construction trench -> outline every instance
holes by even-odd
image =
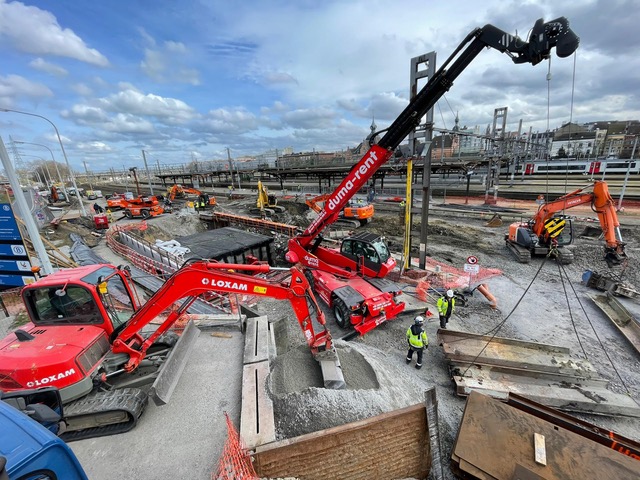
[[[469,445],[479,444],[477,434],[464,435],[472,425],[482,430],[482,424],[462,423],[466,411],[474,411],[466,404],[468,395],[478,390],[458,383],[472,380],[470,366],[503,375],[494,381],[505,389],[485,389],[481,396],[506,401],[513,378],[504,376],[505,371],[528,370],[528,377],[512,390],[526,398],[533,377],[539,382],[542,372],[551,376],[542,382],[559,386],[553,393],[545,388],[546,399],[571,418],[615,433],[629,452],[636,452],[640,423],[637,403],[640,393],[640,358],[634,345],[587,295],[604,294],[579,283],[585,269],[596,269],[601,246],[598,237],[580,237],[572,248],[578,253],[573,264],[559,268],[553,261],[538,260],[525,265],[517,263],[505,248],[503,238],[510,215],[525,219],[528,213],[502,214],[504,225],[486,227],[493,214],[462,211],[445,205],[432,211],[428,252],[431,261],[425,274],[414,269],[401,279],[408,308],[401,316],[350,342],[335,341],[347,385],[345,390],[322,389],[322,377],[287,302],[264,299],[247,303],[243,358],[242,411],[237,425],[258,476],[265,478],[452,478],[512,478],[516,467],[534,478],[577,478],[553,452],[581,433],[569,432],[559,441],[552,436],[557,429],[532,420],[531,432],[524,433],[522,413],[496,414],[481,421],[494,424],[501,415],[513,419],[500,428],[517,430],[532,441],[511,450],[508,444],[495,451],[469,450]],[[416,314],[435,310],[436,294],[419,281],[426,276],[435,289],[440,281],[459,289],[484,285],[487,296],[476,291],[455,311],[446,333],[470,336],[475,345],[456,337],[450,354],[436,314],[427,318],[426,329],[430,342],[421,371],[405,364],[406,346],[405,332]],[[177,208],[174,213],[149,220],[139,235],[150,242],[202,234],[214,221],[212,212],[197,213]],[[611,470],[602,470],[602,478],[634,478],[626,473],[640,471],[637,459],[617,452],[588,436],[581,453],[587,466],[599,455],[614,455]],[[282,225],[303,225],[310,220],[303,207],[292,201],[283,217],[273,218],[265,236],[274,238],[272,248],[275,259],[283,254],[290,231]],[[550,370],[547,361],[538,362],[539,375],[525,360],[532,358],[500,347],[518,342],[537,345],[552,356],[548,362],[591,362],[579,371]],[[235,221],[252,199],[234,199],[217,207],[220,225],[262,235],[251,219]],[[625,279],[629,284],[639,285],[636,243],[640,240],[639,216],[622,217],[630,260]],[[378,214],[366,228],[385,234],[392,251],[399,251],[402,228],[394,211]],[[620,322],[636,322],[640,315],[637,299],[619,298],[629,317]],[[468,255],[477,257],[484,276],[466,277],[462,268]],[[546,432],[546,466],[536,460],[534,436]],[[338,327],[329,309],[325,309],[329,328],[337,340],[346,332]],[[598,407],[576,409],[575,394]],[[478,351],[486,345],[507,357],[492,356]],[[496,472],[477,458],[495,458]],[[589,391],[595,384],[609,393],[609,397]],[[580,302],[565,293],[575,290]],[[589,225],[589,212],[584,212],[584,225]],[[552,415],[544,414],[544,423],[552,420]],[[490,445],[495,437],[480,443]]]

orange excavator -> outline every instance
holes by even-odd
[[[567,209],[586,204],[591,204],[592,210],[597,213],[605,241],[604,258],[610,267],[622,264],[626,257],[619,227],[619,223],[614,202],[609,192],[608,185],[603,181],[595,181],[592,186],[592,191],[584,191],[590,187],[581,188],[550,202],[541,205],[535,216],[527,222],[515,222],[510,225],[509,232],[505,237],[506,245],[514,254],[520,263],[529,263],[533,255],[548,255],[553,252],[561,263],[568,264],[574,260],[573,252],[563,247],[573,242],[573,231],[571,218],[561,212]]]
[[[367,224],[372,220],[374,213],[374,206],[370,203],[367,204],[349,201],[347,205],[340,211],[338,219],[336,222],[337,225],[344,225],[356,228]],[[321,212],[325,202],[333,195],[328,193],[319,195],[313,198],[307,199],[305,202],[309,207],[317,213]]]
[[[175,198],[184,198],[188,195],[193,195],[198,197],[198,202],[204,194],[200,190],[193,188],[185,187],[175,184],[167,190],[167,197],[169,201],[173,202]],[[216,206],[216,198],[212,195],[207,195],[208,198],[207,205],[212,206]]]

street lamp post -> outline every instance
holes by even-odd
[[[46,121],[51,124],[54,129],[60,145],[72,182],[74,188],[77,194],[77,196],[80,206],[81,211],[83,216],[87,216],[87,213],[84,207],[75,179],[75,177],[68,161],[67,155],[58,130],[56,126],[52,121],[45,117],[41,115],[22,111],[12,110],[13,109],[0,108],[0,111],[17,113],[36,117],[40,118]]]

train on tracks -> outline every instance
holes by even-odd
[[[520,170],[519,174],[528,175],[541,175],[576,174],[589,175],[608,174],[612,173],[617,174],[636,174],[640,173],[640,160],[620,159],[586,159],[581,160],[571,159],[558,159],[547,161],[537,161],[525,162],[523,166],[524,172]]]

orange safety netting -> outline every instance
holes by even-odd
[[[212,476],[212,480],[255,480],[259,479],[253,467],[251,457],[246,451],[237,431],[226,412],[225,416],[227,424],[228,436],[219,461],[217,472]]]
[[[502,274],[501,270],[493,268],[489,268],[479,267],[478,273],[470,273],[435,260],[431,258],[426,258],[426,274],[419,281],[416,287],[416,294],[419,299],[423,301],[428,301],[429,290],[462,289],[480,283],[488,278]]]

